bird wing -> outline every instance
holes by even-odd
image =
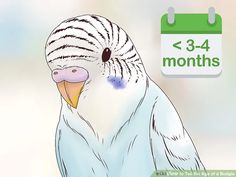
[[[152,110],[150,122],[150,141],[152,153],[153,158],[156,170],[194,170],[205,169],[201,161],[193,143],[187,132],[183,126],[179,116],[177,112],[172,104],[166,95],[160,90],[161,92],[156,99],[155,103]]]

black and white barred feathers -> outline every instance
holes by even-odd
[[[68,62],[69,61],[84,60],[89,62],[93,62],[100,67],[101,74],[106,77],[110,76],[119,77],[126,80],[127,82],[131,81],[138,82],[140,78],[144,78],[145,72],[142,62],[138,53],[131,40],[124,30],[114,23],[103,17],[95,15],[84,15],[82,16],[75,17],[64,21],[53,30],[48,39],[46,45],[46,58],[48,63],[51,68],[55,68],[58,66],[63,66],[64,61]],[[110,50],[111,54],[108,61],[103,62],[102,58],[102,54],[107,47]],[[61,65],[57,64],[61,62]]]

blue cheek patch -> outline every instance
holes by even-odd
[[[121,89],[125,88],[126,84],[124,80],[123,80],[119,77],[109,76],[107,79],[110,84],[112,84],[115,89]]]

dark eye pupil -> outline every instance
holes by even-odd
[[[102,56],[102,61],[105,62],[109,60],[111,55],[111,50],[109,48],[105,48],[103,51]]]

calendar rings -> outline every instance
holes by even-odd
[[[215,19],[216,14],[215,13],[215,9],[214,7],[210,7],[208,10],[208,23],[212,25],[215,23],[216,17]],[[168,10],[168,23],[170,24],[174,24],[175,20],[175,9],[173,7],[169,7]]]
[[[216,17],[215,12],[215,8],[214,7],[210,7],[208,10],[208,21],[210,25],[211,23],[211,25],[215,23],[215,15]]]

